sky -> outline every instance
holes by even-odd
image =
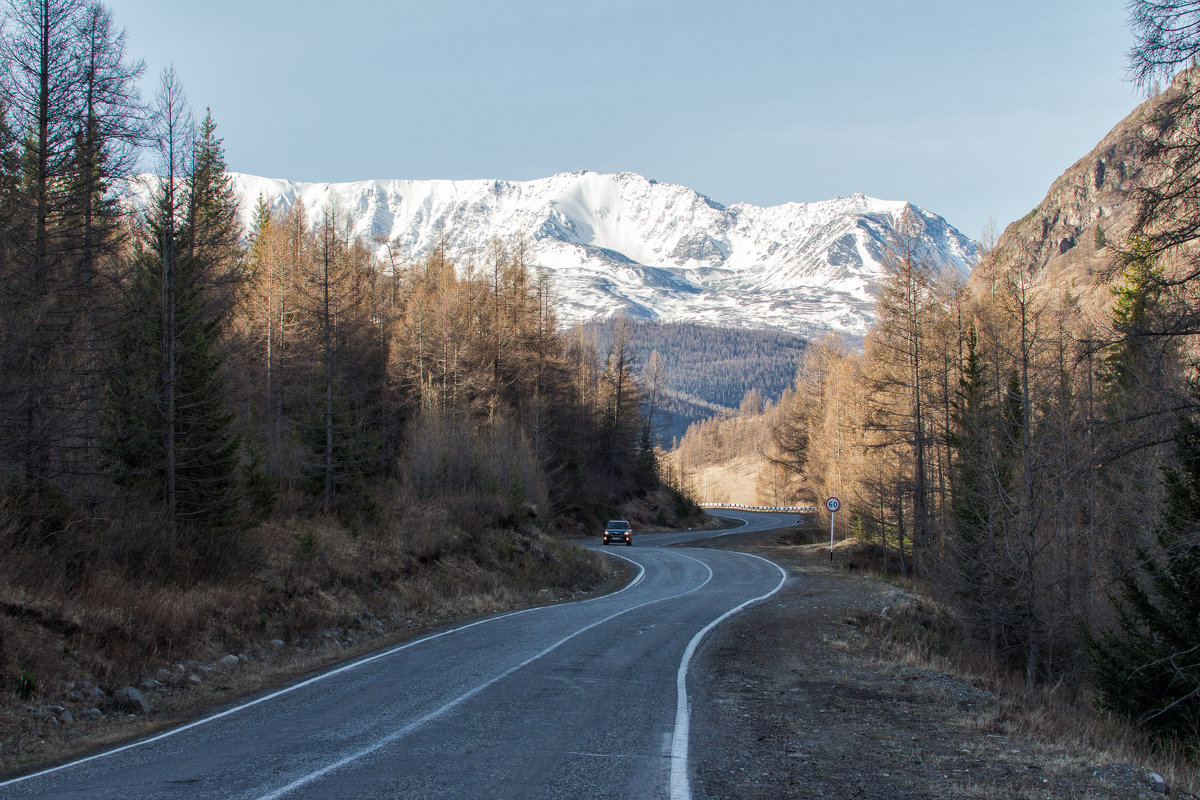
[[[740,201],[761,205],[823,200],[859,192],[883,199],[911,201],[941,215],[970,237],[979,238],[990,218],[1000,229],[1038,204],[1051,183],[1145,98],[1145,91],[1126,81],[1127,52],[1133,41],[1121,0],[949,1],[667,0],[286,0],[105,0],[128,37],[129,53],[146,63],[143,94],[152,98],[163,68],[173,64],[198,114],[211,107],[231,170],[299,181],[429,178],[530,180],[566,171],[637,172],[662,182],[684,184],[725,205]]]

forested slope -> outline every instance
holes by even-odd
[[[691,423],[738,408],[745,394],[754,389],[764,398],[775,399],[791,384],[805,347],[805,339],[778,331],[715,327],[686,323],[633,322],[632,328],[634,345],[644,363],[655,351],[663,363],[662,379],[670,400],[660,434],[667,444],[681,436]],[[602,351],[610,339],[614,323],[610,321],[581,326]]]
[[[919,241],[901,226],[894,241],[875,323],[861,349],[836,338],[808,343],[794,388],[771,414],[693,428],[681,451],[728,459],[742,445],[723,436],[761,443],[755,419],[773,431],[774,460],[789,471],[783,485],[801,500],[842,499],[836,522],[841,537],[856,536],[889,553],[881,562],[918,577],[951,612],[968,661],[999,674],[1020,676],[1027,686],[1055,685],[1096,692],[1102,706],[1122,714],[1151,740],[1195,746],[1200,725],[1200,621],[1195,600],[1200,582],[1200,411],[1196,367],[1200,344],[1197,177],[1200,173],[1200,85],[1194,65],[1177,76],[1168,90],[1144,102],[1089,155],[1070,168],[1029,216],[1008,226],[965,284],[941,280]],[[1164,46],[1162,25],[1175,13],[1196,17],[1172,4],[1133,3],[1150,19],[1145,48]],[[1184,68],[1200,55],[1200,39],[1178,29],[1172,41],[1184,54],[1171,64]]]

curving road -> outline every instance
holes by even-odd
[[[42,772],[0,783],[0,798],[121,798],[193,798],[271,800],[278,798],[689,798],[687,667],[706,631],[733,613],[779,590],[786,577],[781,568],[760,558],[741,553],[677,546],[731,532],[775,528],[795,522],[795,515],[721,511],[746,523],[737,529],[639,536],[634,546],[607,549],[635,564],[636,578],[623,590],[590,600],[502,614],[425,636],[140,742]]]

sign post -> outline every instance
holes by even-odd
[[[834,553],[834,517],[840,506],[840,502],[838,498],[834,497],[829,497],[826,502],[826,507],[830,513],[830,560],[833,561]]]

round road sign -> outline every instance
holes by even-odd
[[[840,507],[840,501],[835,497],[830,497],[826,502],[827,509],[831,512],[836,512]]]

